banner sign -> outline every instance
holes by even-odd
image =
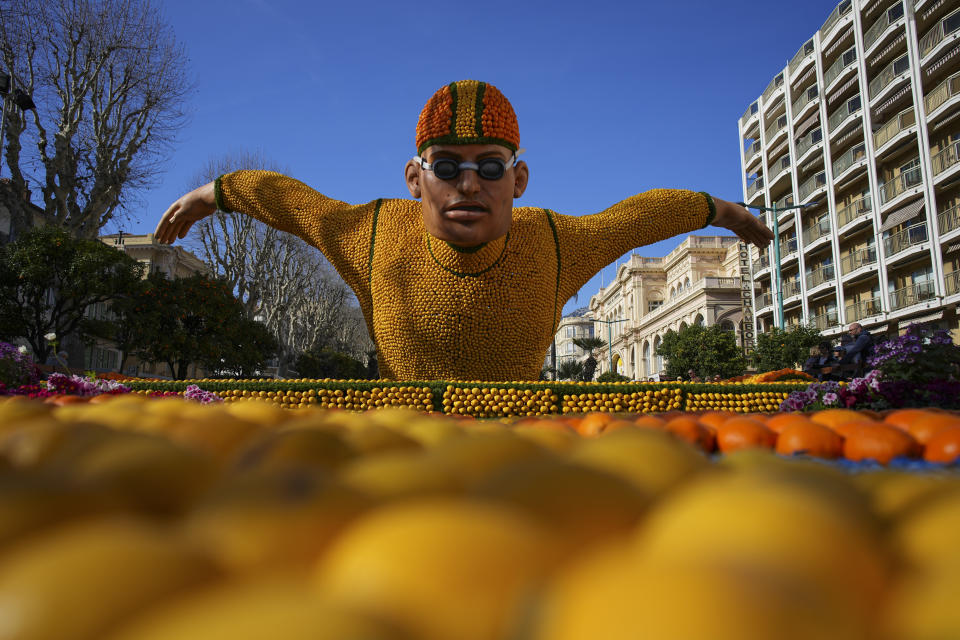
[[[748,353],[753,350],[755,342],[754,308],[753,293],[753,282],[751,272],[751,259],[749,246],[745,242],[740,242],[738,247],[739,251],[739,272],[741,287],[742,331],[742,344],[744,351]]]

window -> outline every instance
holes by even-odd
[[[572,342],[568,342],[567,345],[566,353],[569,354],[573,354],[575,351],[575,346]]]
[[[817,128],[811,132],[810,137],[811,135],[811,143],[816,144],[822,140],[822,128]]]
[[[654,311],[659,308],[663,305],[663,301],[659,300],[653,300],[648,302],[648,313]]]
[[[904,15],[904,10],[902,2],[901,2],[887,10],[887,14],[888,22],[891,23],[898,19]]]
[[[856,52],[855,48],[851,48],[843,53],[842,58],[843,60],[842,65],[845,67],[853,63],[856,59]]]
[[[859,94],[848,100],[847,105],[848,113],[853,113],[857,111],[861,108],[861,97]]]
[[[956,11],[952,14],[943,20],[943,30],[944,36],[948,35],[960,29],[960,11]]]
[[[805,43],[803,50],[803,54],[804,56],[808,55],[814,51],[814,43],[812,39]]]
[[[905,54],[893,63],[893,68],[894,74],[899,74],[903,73],[909,69],[909,63],[908,56],[909,55]]]
[[[566,327],[566,336],[567,338],[571,338],[575,336],[575,327],[571,326],[567,326],[569,327]]]

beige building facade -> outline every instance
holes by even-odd
[[[710,326],[717,324],[736,333],[739,345],[744,339],[744,304],[742,300],[738,238],[731,236],[703,236],[689,235],[678,247],[662,258],[651,258],[634,255],[618,268],[615,280],[590,299],[590,312],[595,321],[594,334],[612,344],[612,351],[605,348],[599,359],[597,374],[611,370],[635,380],[659,380],[664,367],[663,358],[655,354],[665,332],[696,324]],[[747,317],[751,317],[747,304]]]
[[[744,201],[751,205],[779,208],[815,202],[811,207],[760,214],[770,228],[777,224],[781,279],[777,281],[775,244],[752,254],[757,331],[766,331],[780,323],[779,311],[782,299],[783,325],[814,324],[827,336],[838,336],[850,322],[859,322],[876,335],[901,333],[910,322],[932,322],[960,337],[957,306],[960,301],[960,4],[943,0],[843,0],[739,120]]]
[[[580,308],[567,315],[563,316],[558,324],[554,340],[556,351],[556,364],[558,368],[565,361],[570,360],[583,361],[587,356],[586,351],[574,344],[574,340],[583,338],[594,337],[594,325],[593,318],[588,308]],[[548,368],[552,367],[552,355],[548,350],[543,367]]]

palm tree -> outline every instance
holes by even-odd
[[[604,347],[605,343],[602,339],[595,337],[587,337],[583,338],[576,338],[572,341],[576,346],[587,352],[587,357],[583,362],[583,369],[582,380],[588,382],[593,380],[594,375],[597,365],[597,361],[594,355],[594,351]]]
[[[557,380],[574,380],[581,377],[585,366],[580,362],[571,358],[563,360],[558,366],[557,371]]]

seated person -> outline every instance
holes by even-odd
[[[536,207],[513,208],[513,200],[524,195],[530,170],[521,159],[519,128],[513,108],[500,91],[486,83],[466,79],[440,88],[423,108],[416,131],[415,155],[403,169],[411,200],[383,198],[353,205],[325,196],[297,180],[269,171],[236,171],[180,197],[162,216],[155,234],[165,244],[184,237],[194,223],[218,210],[242,212],[278,229],[299,236],[323,252],[356,294],[369,332],[377,346],[381,377],[402,380],[536,380],[566,301],[603,267],[632,249],[715,224],[733,231],[744,240],[764,247],[774,238],[771,232],[742,206],[693,191],[656,189],[630,197],[594,215],[571,216]],[[596,149],[582,149],[582,161],[597,159]]]
[[[804,365],[804,371],[821,381],[834,380],[838,380],[837,369],[840,361],[831,354],[830,342],[822,341],[815,347],[811,347],[811,355]]]

